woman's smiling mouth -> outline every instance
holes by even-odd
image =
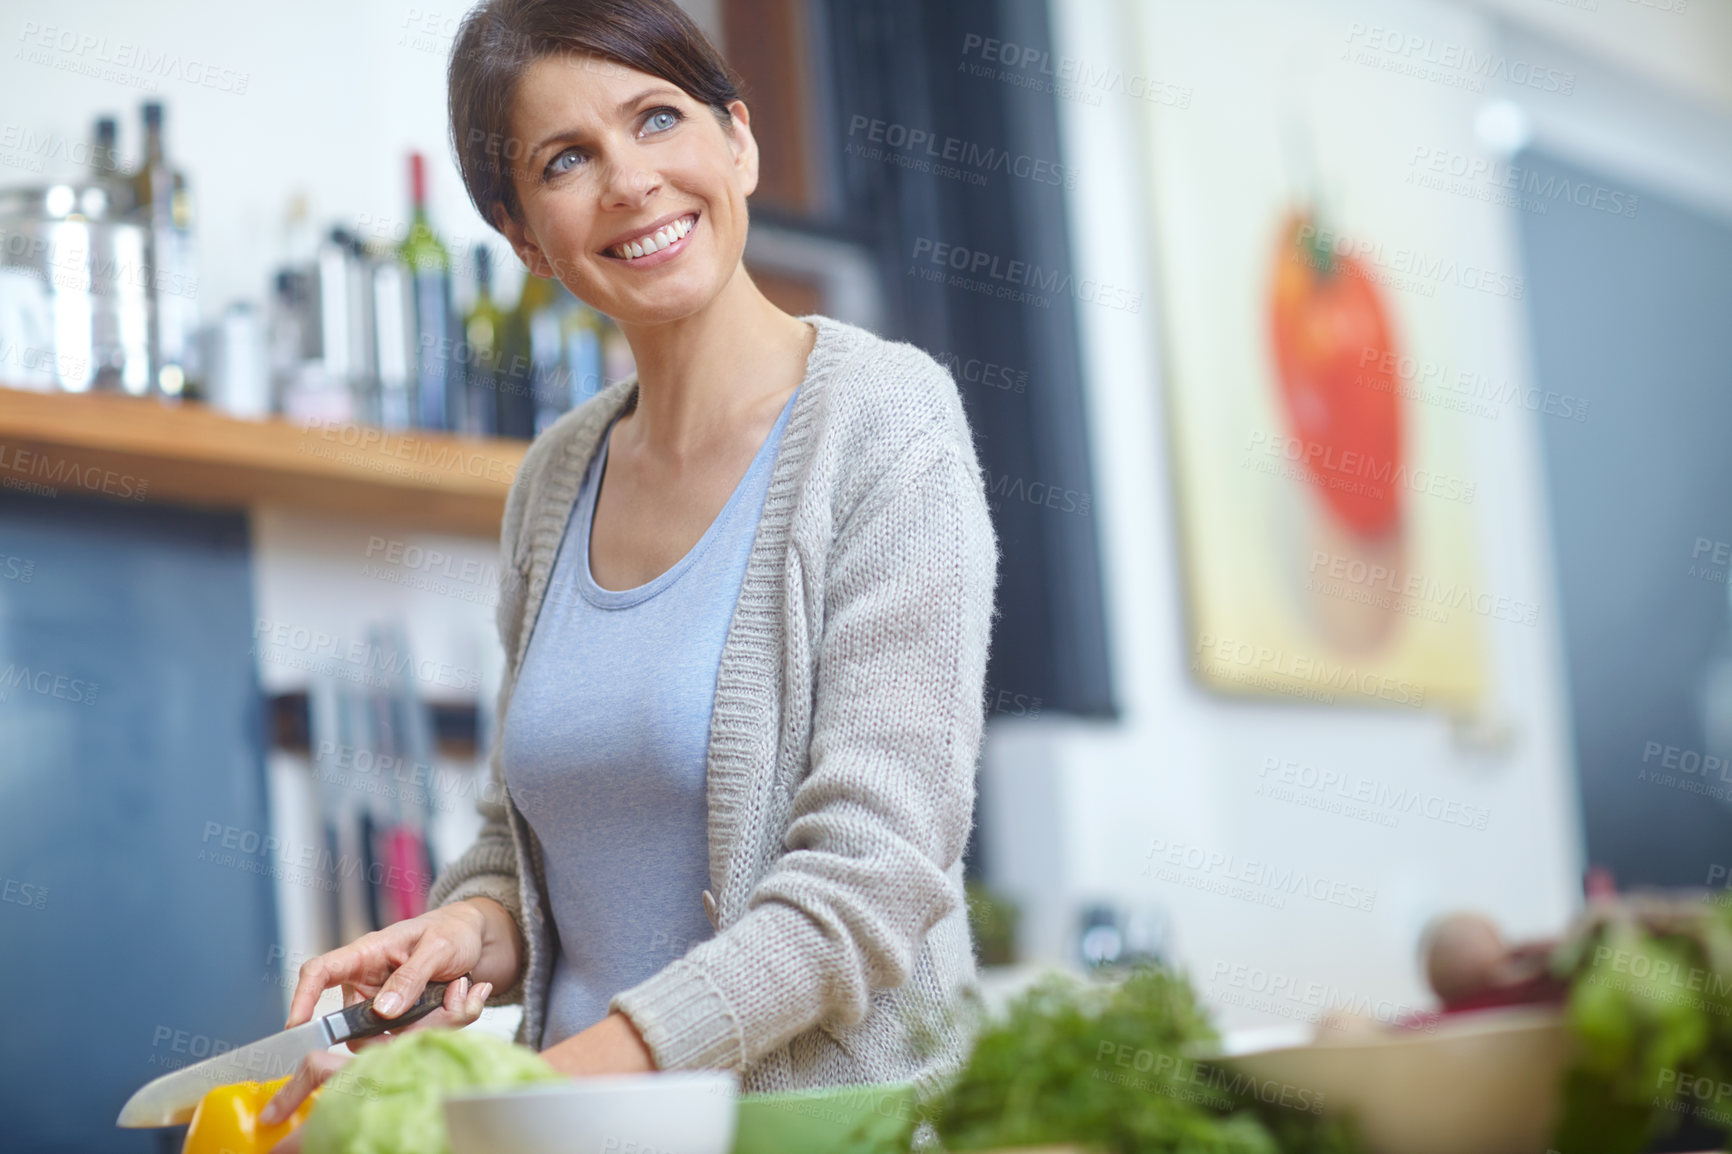
[[[671,259],[686,247],[685,241],[697,224],[700,214],[694,211],[686,213],[670,221],[666,221],[626,240],[617,242],[603,250],[603,255],[630,264],[646,267],[663,263]]]

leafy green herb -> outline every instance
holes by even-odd
[[[969,1064],[927,1108],[945,1147],[957,1151],[1073,1142],[1118,1154],[1277,1154],[1347,1154],[1354,1148],[1344,1126],[1313,1113],[1321,1104],[1306,1092],[1287,1089],[1285,1104],[1265,1104],[1253,1079],[1185,1056],[1217,1040],[1186,979],[1168,971],[1150,967],[1115,983],[1081,983],[1057,976],[1045,979],[1013,1002],[1003,1018],[980,1029]]]
[[[1552,954],[1552,972],[1571,983],[1566,1017],[1577,1047],[1563,1087],[1563,1111],[1553,1144],[1563,1154],[1636,1154],[1688,1115],[1715,1131],[1732,1132],[1732,908],[1708,902],[1636,895],[1592,908]]]

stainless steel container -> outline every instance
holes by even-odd
[[[43,390],[85,391],[99,389],[141,394],[151,391],[149,347],[152,305],[148,226],[129,217],[133,194],[123,183],[86,178],[37,186],[0,189],[0,384]]]

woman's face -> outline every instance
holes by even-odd
[[[734,102],[732,124],[724,129],[713,110],[671,83],[619,64],[587,56],[566,55],[534,61],[520,82],[511,119],[512,171],[524,219],[513,223],[500,210],[501,226],[526,265],[539,275],[556,277],[583,301],[626,325],[651,325],[692,315],[716,297],[739,267],[748,224],[746,200],[757,182],[757,154],[743,102]]]

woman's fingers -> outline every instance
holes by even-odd
[[[459,906],[442,908],[370,933],[350,944],[315,958],[303,965],[291,1000],[287,1026],[291,1028],[311,1020],[322,992],[336,984],[365,993],[376,993],[373,1010],[384,1018],[396,1018],[418,998],[429,981],[456,979],[479,964],[485,938],[485,919],[468,906]],[[460,1001],[449,1005],[456,1014]]]
[[[301,1154],[302,1146],[303,1127],[296,1127],[270,1149],[269,1154]]]
[[[466,976],[449,983],[444,1004],[438,1009],[404,1028],[389,1032],[394,1036],[424,1028],[438,1027],[461,1028],[478,1020],[492,989],[492,983],[472,984],[471,979]]]
[[[431,1013],[400,1029],[346,1043],[350,1050],[357,1053],[365,1047],[389,1040],[415,1030],[436,1027],[460,1028],[468,1025],[478,1019],[492,988],[490,983],[484,983],[472,990],[469,977],[465,976],[449,983],[443,1005]],[[476,996],[476,989],[480,990],[479,1001]]]
[[[469,992],[464,1011],[467,1017],[466,1025],[479,1019],[488,999],[492,993],[493,987],[491,982],[482,982],[477,985]]]
[[[272,1098],[260,1112],[260,1120],[267,1125],[273,1125],[291,1115],[313,1090],[324,1083],[332,1074],[349,1060],[349,1056],[335,1051],[315,1051],[303,1059],[290,1079]]]
[[[428,923],[424,916],[407,920],[367,934],[346,945],[311,959],[301,967],[297,986],[291,1000],[287,1026],[291,1028],[310,1020],[323,991],[338,984],[375,991],[383,985],[399,961],[410,956],[420,948]]]
[[[416,1001],[429,981],[445,977],[456,979],[463,973],[462,967],[455,973],[446,973],[452,953],[451,944],[439,935],[425,934],[420,939],[410,957],[396,968],[384,982],[373,1002],[373,1011],[382,1018],[395,1018]]]
[[[351,1040],[345,1043],[346,1047],[353,1053],[358,1053],[367,1046],[389,1040],[391,1035],[387,1032],[382,1034]],[[343,999],[345,1007],[351,1006],[367,1000],[368,995],[350,986],[345,985],[343,989]]]
[[[286,1028],[291,1028],[311,1020],[320,998],[326,989],[340,985],[347,991],[358,986],[367,986],[384,980],[390,964],[386,943],[368,941],[376,935],[369,935],[353,943],[311,959],[301,967],[296,988],[292,996]]]
[[[311,1020],[313,1012],[323,991],[330,986],[335,966],[334,954],[326,954],[309,960],[301,966],[295,990],[291,998],[290,1008],[285,1028],[292,1028]]]

